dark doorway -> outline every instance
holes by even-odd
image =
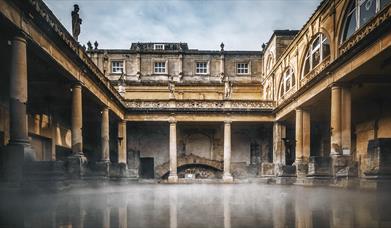
[[[154,177],[154,158],[150,157],[141,157],[140,160],[140,165],[139,174],[140,178],[149,179],[153,179]]]

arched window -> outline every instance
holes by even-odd
[[[351,37],[353,33],[363,26],[365,24],[372,18],[374,17],[376,13],[383,9],[388,4],[391,2],[391,0],[352,0],[349,5],[347,12],[343,29],[342,38],[342,42],[346,40]]]
[[[330,55],[330,47],[329,42],[326,36],[325,35],[320,33],[316,37],[311,44],[306,54],[304,64],[303,76],[310,72],[310,71],[323,61],[323,59]]]
[[[281,97],[291,89],[295,86],[296,81],[294,72],[292,68],[290,67],[284,71],[283,76],[281,80],[280,89],[280,97]]]
[[[266,66],[266,74],[267,76],[270,72],[272,68],[274,63],[273,59],[273,55],[271,54],[270,53],[267,59]]]

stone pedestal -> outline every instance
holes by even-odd
[[[331,171],[333,176],[336,176],[337,173],[342,170],[346,168],[350,165],[351,157],[352,156],[339,155],[335,155],[331,157],[332,163],[331,167]]]
[[[309,158],[308,169],[308,176],[311,177],[329,177],[331,173],[330,171],[331,169],[331,159],[330,157],[312,156]]]
[[[287,165],[277,164],[275,166],[275,173],[277,177],[296,177],[296,166]]]
[[[366,176],[386,178],[391,178],[391,138],[380,138],[378,139],[370,140],[368,143],[368,152],[367,167],[365,172],[364,172]]]
[[[298,160],[295,162],[296,170],[296,174],[298,178],[303,178],[307,176],[308,170],[308,162],[303,160]]]
[[[109,177],[110,173],[110,161],[104,160],[106,161],[101,161],[95,162],[91,168],[93,175],[105,177]]]
[[[272,163],[265,162],[261,163],[261,176],[267,177],[270,176],[274,176],[275,174],[274,170],[275,165]]]
[[[85,156],[83,155],[74,155],[67,158],[67,174],[73,178],[79,178],[83,176],[84,176],[85,173],[87,168],[87,160]]]

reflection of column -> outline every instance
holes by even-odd
[[[331,89],[331,155],[336,155],[341,154],[341,143],[342,139],[341,134],[341,87],[337,86],[334,85]]]
[[[170,218],[169,223],[170,221],[170,228],[177,228],[177,217],[178,219],[177,212],[177,194],[176,189],[169,189],[169,201],[170,215],[169,213]]]
[[[51,120],[51,149],[50,160],[55,161],[56,159],[56,150],[57,134],[57,124],[54,120],[54,118],[52,115]]]
[[[101,128],[101,160],[104,161],[108,161],[110,160],[109,155],[109,111],[107,107],[104,107],[102,111]]]
[[[72,92],[72,149],[73,155],[79,155],[83,156],[83,149],[82,128],[82,89],[81,84],[76,83],[73,87]]]
[[[285,165],[286,161],[285,156],[285,145],[283,139],[287,138],[286,137],[286,129],[285,125],[281,124],[282,123],[275,122],[273,126],[273,162],[276,164],[281,164]]]
[[[224,168],[223,181],[226,183],[232,183],[233,181],[233,177],[232,177],[230,169],[231,165],[231,121],[225,121],[224,126]]]
[[[285,214],[286,201],[284,200],[285,198],[278,197],[273,200],[272,201],[272,210],[273,224],[273,228],[285,228]],[[291,226],[294,224],[290,224]]]
[[[121,120],[118,124],[118,163],[122,163],[126,164],[127,162],[127,137],[126,122],[125,120]]]
[[[169,155],[170,163],[170,171],[168,179],[169,184],[170,183],[176,183],[178,182],[177,169],[177,156],[176,131],[176,120],[172,118],[171,120],[170,118],[170,124],[169,143],[169,151],[170,157]]]
[[[341,110],[342,114],[342,118],[341,122],[342,126],[342,151],[344,155],[350,155],[351,153],[351,91],[349,87],[344,87],[342,91],[342,105]]]
[[[303,157],[303,117],[302,110],[300,109],[296,109],[296,113],[295,132],[296,141],[295,154],[295,160],[297,161],[301,161]]]
[[[223,204],[224,222],[224,228],[231,228],[231,215],[230,204],[231,198],[230,200],[231,195],[230,192],[231,188],[226,188],[224,189],[223,190]]]
[[[303,153],[302,155],[305,162],[308,162],[310,156],[310,152],[311,148],[310,145],[311,139],[310,134],[311,136],[311,125],[310,112],[308,111],[303,110],[302,113],[302,119],[303,123],[302,124],[303,134],[302,138],[303,142],[302,146],[303,145],[302,149]]]
[[[105,207],[101,210],[103,210],[102,223],[102,227],[105,228],[110,228],[110,207],[109,207],[105,205]]]

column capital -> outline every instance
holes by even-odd
[[[15,40],[20,41],[26,43],[28,38],[28,34],[22,30],[20,30],[16,31],[13,35],[12,41],[13,40]]]
[[[72,84],[72,88],[82,88],[82,83],[79,81],[77,81]]]
[[[177,121],[174,113],[170,114],[170,115],[168,119],[168,121],[170,124],[174,124],[178,122]]]
[[[224,123],[227,124],[231,124],[232,122],[232,120],[224,120]]]

